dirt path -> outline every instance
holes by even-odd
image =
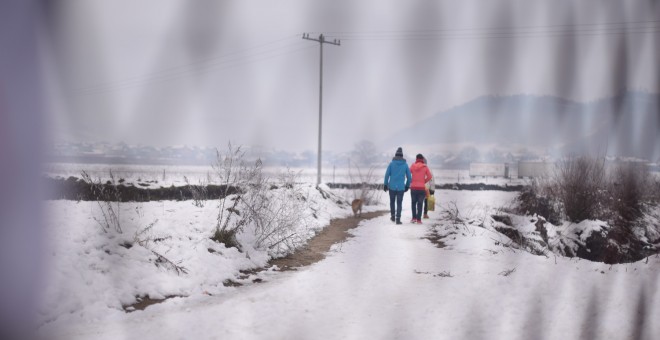
[[[310,239],[306,246],[285,257],[281,258],[273,259],[264,267],[241,272],[239,279],[244,280],[252,275],[268,269],[275,265],[280,271],[295,270],[318,262],[324,259],[326,254],[334,244],[342,242],[351,236],[348,232],[349,230],[357,227],[361,221],[374,218],[379,217],[388,213],[388,211],[377,211],[375,212],[363,213],[358,217],[352,217],[334,219],[330,221],[330,225],[326,226],[320,233]],[[142,310],[151,305],[159,303],[176,296],[168,296],[163,299],[153,299],[147,296],[145,297],[140,297],[136,303],[124,306],[123,307],[126,312],[131,312],[137,310]],[[233,280],[228,280],[223,283],[226,286],[232,286],[236,287],[244,285]],[[254,279],[253,283],[261,283],[262,279]]]
[[[376,212],[363,213],[360,217],[351,217],[331,220],[330,225],[326,227],[318,234],[308,241],[306,246],[285,257],[271,260],[267,267],[275,265],[282,270],[296,270],[296,268],[310,265],[323,260],[333,244],[342,242],[351,236],[347,231],[357,227],[361,220],[376,218],[386,214],[389,211],[378,211]]]

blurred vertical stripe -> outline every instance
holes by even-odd
[[[42,121],[43,113],[38,46],[39,2],[28,0],[1,0],[0,5],[0,179],[2,183],[0,187],[0,338],[5,339],[29,338],[34,327],[34,316],[39,297],[40,275],[43,269],[40,255],[42,251],[41,187],[39,179],[43,140]]]

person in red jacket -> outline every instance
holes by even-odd
[[[424,162],[424,158],[422,154],[417,154],[415,163],[409,167],[412,175],[412,179],[410,187],[411,191],[412,211],[412,218],[411,223],[416,223],[421,224],[422,211],[423,203],[426,197],[426,183],[432,179],[432,175],[428,167]]]

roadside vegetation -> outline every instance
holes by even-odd
[[[301,242],[301,236],[298,230],[306,230],[309,223],[315,218],[314,212],[318,209],[309,198],[296,173],[288,170],[272,178],[265,175],[261,160],[247,161],[242,147],[235,147],[230,144],[224,154],[218,151],[216,161],[213,165],[214,172],[223,187],[228,188],[233,187],[237,189],[234,194],[227,193],[219,200],[217,222],[212,239],[229,247],[242,248],[236,237],[240,232],[249,231],[251,235],[254,249],[265,249],[274,254],[285,254],[295,249]]]
[[[373,205],[378,203],[381,198],[381,192],[382,185],[374,185],[374,183],[381,183],[386,165],[381,161],[375,145],[369,141],[364,140],[355,144],[354,148],[348,159],[348,174],[350,182],[351,191],[346,199],[350,201],[357,199],[361,200],[364,205]]]
[[[648,170],[643,164],[633,163],[622,163],[606,167],[604,159],[582,156],[565,158],[557,164],[556,172],[550,178],[534,180],[531,185],[523,189],[517,199],[517,211],[521,213],[536,214],[545,218],[553,224],[558,224],[564,221],[576,223],[586,220],[602,220],[622,228],[628,228],[640,219],[648,208],[660,201],[660,181],[651,177]]]
[[[660,225],[658,225],[658,204],[660,200],[660,182],[658,178],[653,178],[645,165],[632,162],[606,165],[604,158],[582,156],[566,157],[559,162],[553,175],[548,178],[534,180],[531,185],[524,188],[517,197],[513,210],[516,214],[537,216],[555,226],[562,226],[567,229],[586,221],[602,221],[606,227],[588,237],[579,235],[587,249],[585,257],[614,262],[637,259],[657,249],[656,245],[660,240]],[[603,248],[596,252],[589,248]]]

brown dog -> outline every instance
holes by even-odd
[[[358,210],[361,217],[361,214],[363,202],[361,199],[356,199],[352,201],[352,209],[355,217],[358,213]]]

